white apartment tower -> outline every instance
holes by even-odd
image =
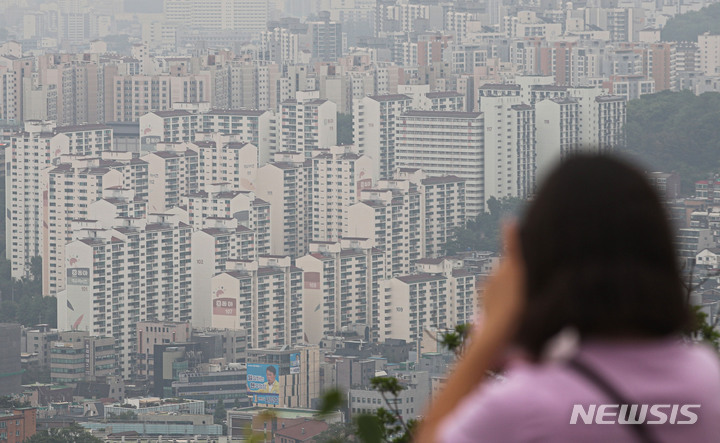
[[[399,276],[389,280],[382,281],[380,287],[380,304],[381,308],[379,321],[380,341],[384,341],[390,338],[399,339],[419,343],[426,330],[453,328],[457,325],[474,321],[476,309],[475,275],[455,267],[460,264],[451,259],[424,259],[417,263],[418,273]]]
[[[313,151],[323,148],[327,148],[337,144],[337,105],[329,100],[317,98],[312,98],[313,95],[317,96],[317,91],[313,94],[308,92],[309,97],[305,97],[299,92],[296,99],[285,100],[280,105],[280,129],[278,149],[284,152],[294,152],[301,153],[307,158],[312,157]]]
[[[95,335],[115,337],[121,376],[126,379],[130,378],[134,353],[136,326],[138,322],[150,320],[173,321],[188,321],[192,318],[190,257],[191,228],[174,217],[160,214],[150,215],[144,219],[118,219],[115,228],[98,230],[96,226],[77,232],[78,239],[68,244],[65,252],[68,278],[67,289],[58,293],[58,328],[64,330],[83,330]]]
[[[252,261],[258,258],[255,232],[247,227],[240,225],[236,219],[216,219],[205,228],[192,233],[192,286],[193,326],[201,328],[210,327],[212,322],[210,293],[213,276],[227,271],[227,261],[241,260]]]
[[[375,166],[374,180],[391,178],[395,170],[396,142],[396,123],[401,114],[407,110],[412,102],[412,98],[403,94],[369,96],[353,101],[353,135],[354,143],[359,152],[368,156],[373,159]]]
[[[275,152],[277,138],[275,121],[276,117],[274,112],[243,109],[228,110],[212,109],[206,112],[197,113],[184,110],[158,111],[150,112],[140,117],[141,137],[156,137],[159,141],[173,143],[212,140],[215,133],[235,136],[232,141],[250,143],[258,147],[259,165],[264,164],[271,159],[271,155]]]
[[[536,124],[537,155],[536,160],[538,181],[542,180],[557,163],[571,155],[580,151],[580,111],[579,100],[572,98],[545,99],[534,105],[537,117]]]
[[[7,210],[6,215],[6,257],[11,263],[11,276],[18,279],[28,275],[31,259],[42,254],[42,215],[43,193],[47,191],[43,186],[41,171],[49,167],[63,155],[85,155],[100,156],[100,152],[112,150],[112,130],[104,126],[94,125],[58,128],[51,122],[27,121],[24,127],[24,131],[14,135],[6,148],[6,178],[8,185],[6,189]]]
[[[507,197],[527,197],[534,191],[535,169],[535,128],[534,109],[529,105],[522,103],[521,96],[499,95],[482,97],[479,103],[479,109],[484,118],[484,186],[485,200],[494,197],[499,199]]]
[[[407,180],[394,180],[392,181],[380,181],[375,189],[362,190],[359,202],[349,207],[347,228],[344,237],[372,239],[375,246],[385,252],[388,271],[391,276],[401,275],[410,273],[412,263],[421,258],[424,251],[422,243],[423,234],[422,197],[417,185]]]
[[[455,229],[464,226],[466,218],[465,189],[465,180],[455,176],[445,176],[441,177],[429,177],[420,179],[420,185],[422,196],[422,211],[423,238],[421,243],[424,247],[423,257],[438,257],[444,254],[446,243],[451,240]]]
[[[308,208],[307,174],[306,161],[302,153],[277,153],[274,162],[269,163],[258,170],[256,193],[261,199],[270,203],[270,222],[271,254],[297,257],[305,254],[308,224],[307,212]]]
[[[312,158],[312,193],[311,207],[308,215],[311,219],[311,229],[310,236],[311,240],[337,242],[341,236],[347,223],[347,213],[349,206],[357,202],[360,190],[372,187],[373,163],[369,157],[357,154],[352,146],[334,146],[327,150],[321,151]]]
[[[163,5],[165,18],[169,23],[201,29],[210,30],[233,30],[257,35],[266,30],[269,16],[269,0],[164,0]]]
[[[379,331],[377,321],[379,310],[379,293],[380,281],[386,278],[385,252],[374,247],[372,239],[354,238],[344,238],[338,242],[311,242],[308,255],[297,259],[297,266],[303,270],[304,278],[303,302],[305,315],[305,332],[310,343],[318,343],[324,335],[332,335],[348,327],[359,326],[368,328],[371,337],[377,339]]]
[[[126,161],[111,160],[103,158],[72,156],[61,156],[57,166],[44,170],[42,174],[42,183],[47,192],[43,192],[42,217],[43,294],[55,296],[57,292],[65,289],[65,269],[64,246],[73,239],[71,225],[74,220],[83,220],[96,216],[90,212],[94,202],[104,197],[106,189],[122,189],[129,184],[133,187],[126,188],[139,198],[147,194],[147,164],[127,154]],[[103,156],[113,153],[105,152]]]
[[[700,59],[700,71],[709,76],[716,76],[720,75],[720,35],[710,35],[709,33],[705,33],[698,36],[698,44]]]
[[[212,326],[215,328],[248,330],[248,346],[254,348],[264,348],[288,346],[304,342],[302,300],[303,274],[301,269],[291,265],[290,257],[262,256],[256,261],[236,261],[228,264],[228,270],[213,277],[211,295],[209,299],[212,309]]]
[[[484,211],[487,198],[484,187],[485,175],[484,121],[482,113],[474,112],[407,111],[397,120],[396,167],[421,169],[429,176],[438,176],[453,175],[465,180],[466,216],[473,217]]]
[[[161,150],[145,155],[141,159],[147,163],[149,180],[148,200],[150,212],[163,212],[180,204],[181,196],[197,190],[199,178],[198,173],[198,152],[179,146],[177,151],[173,150]]]

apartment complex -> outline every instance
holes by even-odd
[[[171,215],[153,214],[141,219],[118,219],[112,228],[93,227],[76,230],[76,240],[66,245],[65,255],[68,262],[66,289],[58,294],[58,328],[65,330],[82,330],[94,335],[114,337],[120,372],[124,379],[130,377],[135,349],[135,326],[138,322],[149,320],[188,321],[192,319],[191,286],[191,228]]]
[[[248,331],[248,345],[253,348],[263,348],[298,344],[303,342],[302,270],[291,265],[290,257],[262,256],[255,261],[239,260],[226,263],[227,271],[215,275],[212,279],[210,297],[206,297],[204,302],[212,306],[212,328],[239,329]]]
[[[396,150],[396,167],[401,168],[411,168],[420,169],[430,176],[454,175],[465,180],[466,216],[473,217],[485,210],[485,203],[489,196],[485,190],[485,153],[484,118],[482,113],[472,112],[408,111],[401,115],[397,125]]]

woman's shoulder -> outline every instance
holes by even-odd
[[[595,404],[606,400],[603,392],[561,360],[536,364],[516,361],[500,380],[483,385],[466,398],[458,412],[443,427],[447,441],[464,441],[463,436],[483,435],[489,441],[524,441],[542,436],[555,437],[559,429],[566,429],[573,404]],[[720,410],[720,403],[714,398],[720,398],[720,365],[717,354],[706,346],[689,345],[672,342],[657,343],[623,344],[592,343],[582,347],[576,355],[600,373],[614,386],[628,397],[639,402],[675,403],[683,400],[702,401],[708,404],[710,410]]]

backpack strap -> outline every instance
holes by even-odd
[[[568,361],[568,366],[598,388],[611,400],[615,403],[621,405],[632,405],[619,391],[594,369],[576,357]],[[631,428],[635,433],[640,441],[644,443],[656,443],[656,441],[652,436],[648,426],[642,421],[637,423],[630,423]],[[630,412],[629,406],[627,410],[629,416]]]

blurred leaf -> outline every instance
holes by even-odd
[[[322,397],[320,406],[319,410],[321,415],[326,415],[331,413],[341,408],[343,403],[343,395],[341,391],[337,389],[332,389],[325,392]]]
[[[357,432],[357,436],[362,443],[378,443],[383,441],[384,432],[379,419],[375,416],[362,414],[356,417]]]

